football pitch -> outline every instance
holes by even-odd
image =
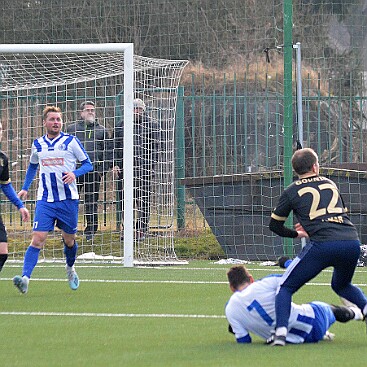
[[[28,294],[22,296],[14,287],[11,280],[13,276],[21,273],[21,264],[7,263],[0,276],[1,366],[48,366],[101,366],[105,367],[120,366],[267,366],[321,366],[340,366],[367,367],[367,336],[365,323],[353,321],[346,324],[334,324],[330,330],[335,336],[334,341],[324,341],[317,344],[289,345],[283,348],[267,347],[260,338],[254,337],[252,345],[239,345],[227,330],[227,323],[224,317],[224,307],[231,294],[226,279],[226,271],[232,265],[219,265],[211,261],[193,261],[183,266],[151,268],[124,268],[120,265],[76,264],[81,283],[78,291],[71,291],[67,283],[64,266],[60,264],[38,264],[33,274]],[[300,303],[316,300],[339,304],[339,300],[330,287],[331,270],[327,269],[309,284],[303,287],[294,297],[294,301]],[[247,265],[256,279],[271,273],[280,273],[281,269],[253,263]],[[367,268],[357,268],[354,283],[358,285],[367,293]]]

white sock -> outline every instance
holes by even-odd
[[[363,315],[361,311],[358,307],[354,306],[349,308],[354,312],[355,316],[354,315],[354,320],[363,320]]]
[[[276,336],[286,336],[287,334],[287,328],[285,327],[278,327],[280,328],[276,328],[275,333]]]

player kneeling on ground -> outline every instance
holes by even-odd
[[[255,334],[267,341],[268,340],[272,341],[272,333],[274,333],[275,321],[275,297],[280,283],[281,277],[277,275],[268,276],[257,281],[254,281],[252,276],[242,264],[238,266],[233,266],[227,273],[230,288],[233,293],[225,308],[225,312],[229,325],[229,331],[234,334],[238,343],[251,343],[251,338],[250,333]],[[338,306],[330,305],[326,303],[317,301],[310,302],[312,303],[298,305],[292,302],[286,342],[295,344],[306,343],[315,343],[324,339],[332,339],[334,335],[327,331],[335,321],[343,322],[347,322],[351,320],[362,320],[363,316],[359,308],[355,307]]]

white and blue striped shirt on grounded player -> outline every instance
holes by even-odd
[[[280,277],[274,276],[270,276],[254,282],[243,290],[234,292],[227,304],[225,311],[227,319],[232,328],[238,342],[251,342],[251,338],[250,333],[255,334],[266,340],[270,337],[275,325],[275,297],[279,287]],[[292,303],[289,324],[289,331],[287,337],[287,342],[292,343],[303,343],[308,337],[313,328],[315,321],[315,313],[313,307],[309,304],[305,304],[299,305]]]
[[[31,151],[30,162],[23,187],[24,190],[28,190],[35,176],[38,166],[40,167],[37,200],[41,200],[49,202],[60,201],[67,199],[79,199],[76,182],[75,181],[70,184],[64,184],[62,178],[65,172],[73,172],[77,177],[91,170],[92,166],[89,157],[81,143],[75,136],[61,132],[59,136],[51,140],[46,135],[34,140]],[[77,161],[81,162],[82,166],[76,169],[76,165]]]

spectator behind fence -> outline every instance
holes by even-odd
[[[46,242],[49,232],[54,230],[55,225],[60,229],[64,246],[64,252],[66,260],[66,271],[70,288],[75,291],[79,286],[79,279],[74,267],[78,246],[76,240],[76,236],[78,221],[78,213],[79,197],[76,182],[76,178],[92,170],[93,166],[83,146],[76,137],[62,132],[63,121],[61,109],[55,106],[47,106],[43,111],[43,124],[46,131],[45,135],[34,140],[31,150],[30,160],[22,190],[17,194],[21,198],[27,199],[28,191],[39,168],[39,181],[33,227],[33,231],[31,243],[25,252],[22,276],[14,276],[13,281],[16,288],[23,294],[28,293],[28,287],[32,272],[37,264],[40,252]],[[82,164],[76,169],[77,160]]]
[[[108,168],[106,163],[107,145],[109,136],[106,128],[97,121],[95,105],[94,101],[86,101],[81,103],[80,107],[81,113],[81,120],[67,126],[67,133],[77,136],[84,146],[94,166],[94,170],[78,178],[78,183],[79,189],[84,191],[84,207],[86,226],[84,230],[84,234],[87,240],[91,240],[98,229],[98,205],[100,186],[102,176]]]
[[[152,181],[157,167],[160,144],[160,127],[159,123],[148,115],[145,103],[140,99],[134,99],[133,103],[134,109],[134,122],[133,135],[134,133],[133,143],[134,147],[133,151],[134,158],[133,162],[134,170],[134,194],[136,215],[135,230],[135,239],[139,241],[144,240],[149,228],[150,209],[152,190]],[[113,168],[114,175],[118,177],[118,189],[121,193],[123,189],[123,148],[124,130],[123,121],[119,121],[116,125],[114,132],[114,159],[115,165]]]

